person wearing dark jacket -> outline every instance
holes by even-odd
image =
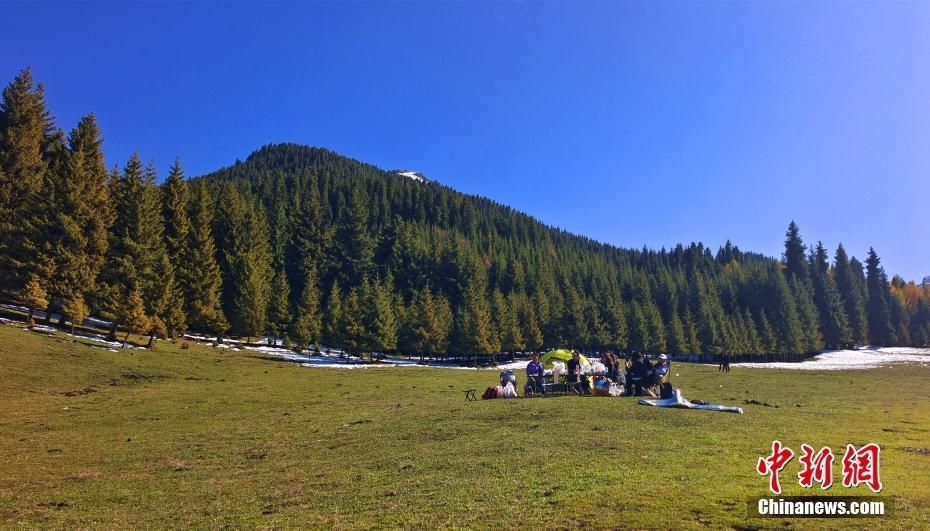
[[[568,382],[571,384],[578,384],[577,387],[583,394],[588,394],[590,391],[588,378],[583,373],[579,352],[572,351],[572,358],[568,363],[567,367],[568,375]]]

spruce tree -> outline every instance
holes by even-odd
[[[799,229],[796,223],[793,220],[789,225],[786,235],[784,259],[785,259],[786,273],[789,277],[794,277],[803,280],[807,280],[807,266],[805,258],[805,248],[801,239]]]
[[[225,332],[229,325],[223,310],[221,297],[222,291],[222,276],[216,256],[217,252],[212,230],[213,216],[213,206],[206,188],[202,183],[193,188],[190,215],[190,230],[188,231],[187,256],[179,265],[179,276],[185,299],[185,307],[190,327],[195,330],[217,333]]]
[[[322,316],[320,310],[320,296],[316,278],[315,271],[311,268],[302,283],[304,287],[298,303],[292,328],[292,333],[297,341],[300,348],[307,348],[311,345],[315,345],[318,351],[322,333]]]
[[[46,185],[49,169],[46,150],[54,133],[50,115],[46,107],[44,86],[34,82],[31,71],[28,67],[19,73],[3,91],[0,101],[0,289],[20,290],[31,274],[36,273],[37,265],[35,259],[40,250],[39,232],[45,219],[42,210],[43,192],[47,192]]]
[[[347,204],[342,206],[334,240],[334,253],[339,269],[339,280],[341,284],[349,286],[357,286],[373,269],[373,261],[374,246],[368,230],[368,214],[359,188],[353,187]]]
[[[868,323],[865,311],[864,280],[861,267],[854,268],[842,244],[840,244],[835,253],[833,272],[838,291],[843,301],[844,308],[848,319],[851,340],[859,344],[868,344]]]
[[[323,339],[328,347],[335,347],[341,345],[343,341],[342,318],[343,311],[341,290],[337,281],[333,281],[326,300],[327,302],[324,313],[325,317]]]
[[[27,325],[32,327],[33,323],[33,317],[35,309],[43,309],[47,307],[48,303],[47,293],[36,274],[31,274],[24,287],[21,296],[22,303],[28,308]]]
[[[249,339],[260,335],[266,328],[267,310],[272,276],[270,251],[268,243],[268,227],[264,212],[258,205],[252,204],[247,206],[243,218],[238,226],[239,232],[232,237],[233,246],[227,250],[232,269],[229,281],[233,289],[229,315],[231,330]]]
[[[813,295],[823,333],[823,340],[828,347],[841,348],[851,343],[852,338],[843,301],[829,268],[827,253],[821,242],[817,244],[810,265],[810,271],[813,288]]]
[[[63,299],[62,304],[62,311],[63,319],[68,319],[71,323],[71,333],[74,334],[76,326],[81,325],[89,314],[89,309],[82,294],[73,290],[68,296]]]
[[[93,114],[83,118],[71,133],[65,162],[51,178],[47,197],[49,216],[43,224],[43,247],[41,254],[45,257],[37,263],[41,276],[46,279],[51,298],[76,300],[93,291],[108,249],[108,230],[111,219],[111,207],[107,182],[108,176],[104,163],[99,129]]]
[[[377,279],[370,287],[366,298],[367,314],[369,318],[367,326],[371,337],[370,344],[370,349],[383,354],[395,350],[397,346],[398,324],[395,313],[396,304],[393,298],[393,278],[389,276],[384,280]]]
[[[291,322],[291,314],[289,306],[290,294],[290,288],[286,274],[283,268],[277,270],[274,274],[271,284],[268,306],[268,313],[267,317],[268,323],[267,327],[272,336],[271,340],[276,344],[278,338],[283,338]]]
[[[884,346],[893,345],[896,340],[891,320],[891,315],[888,298],[890,297],[887,278],[878,256],[874,249],[870,248],[868,257],[866,261],[866,272],[868,296],[867,307],[867,315],[869,327],[869,335],[872,342]]]

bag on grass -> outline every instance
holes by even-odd
[[[674,394],[672,385],[668,382],[665,382],[660,385],[660,397],[664,399],[667,398],[671,398]]]
[[[623,388],[616,383],[611,382],[608,390],[609,396],[614,397],[623,396]]]

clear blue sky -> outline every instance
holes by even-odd
[[[136,147],[164,171],[177,154],[191,176],[227,165],[265,143],[288,141],[320,146],[387,168],[408,167],[465,192],[484,195],[572,231],[625,247],[658,247],[699,240],[715,248],[729,238],[742,248],[779,256],[787,222],[797,220],[807,244],[822,239],[832,251],[840,240],[860,259],[874,245],[888,270],[914,280],[930,273],[930,6],[919,2],[489,3],[191,4],[143,3],[128,5],[96,3],[6,5],[0,73],[5,84],[26,64],[47,84],[49,102],[60,126],[70,130],[82,114],[95,111],[104,131],[108,163],[123,163]]]

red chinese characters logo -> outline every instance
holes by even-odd
[[[876,493],[880,492],[883,488],[880,476],[880,446],[871,442],[858,449],[852,444],[848,444],[842,459],[842,485],[848,489],[863,484]],[[833,466],[835,457],[830,447],[824,447],[815,452],[814,448],[807,444],[801,444],[802,455],[798,458],[803,468],[797,474],[799,485],[804,488],[812,488],[816,482],[823,491],[833,486]],[[760,475],[769,476],[769,489],[778,496],[782,491],[779,474],[795,455],[794,451],[775,439],[772,444],[771,454],[758,460],[756,470]]]
[[[830,448],[825,447],[815,454],[813,448],[806,444],[802,444],[802,449],[803,455],[799,458],[803,466],[802,471],[798,473],[799,483],[802,487],[809,488],[816,482],[820,484],[822,490],[828,489],[833,485],[832,468],[834,460],[834,456]]]
[[[883,487],[880,477],[880,447],[872,442],[856,450],[853,445],[848,444],[842,461],[843,471],[843,486],[849,488],[865,483],[873,492],[877,493],[881,491]]]
[[[756,469],[760,475],[770,475],[770,490],[776,494],[781,494],[781,488],[779,480],[779,473],[784,467],[794,456],[794,452],[789,448],[783,447],[780,441],[776,440],[772,442],[772,452],[767,458],[759,458]]]

